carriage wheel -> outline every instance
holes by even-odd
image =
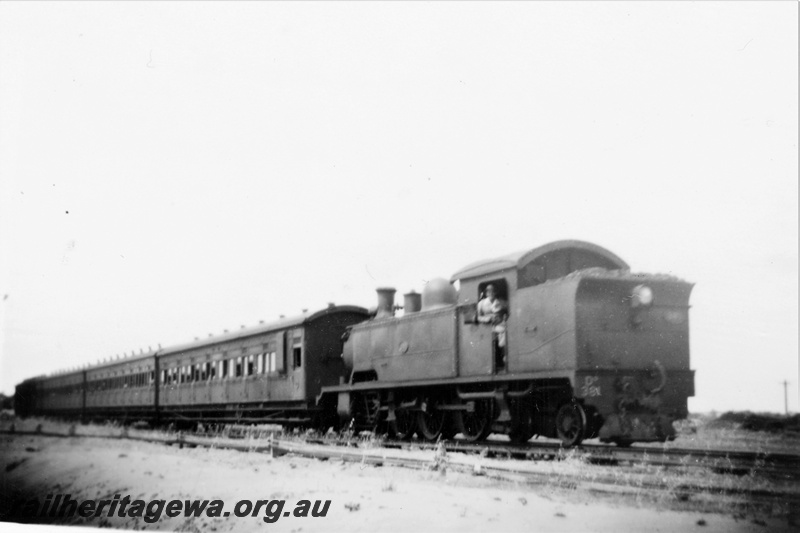
[[[562,405],[559,409],[556,416],[556,432],[564,447],[569,447],[577,445],[583,440],[586,434],[587,423],[586,414],[581,405],[575,402],[571,402]]]
[[[395,420],[390,422],[389,423],[389,428],[393,437],[400,440],[409,440],[415,432],[417,427],[417,418],[413,412],[404,409],[395,411]]]
[[[427,404],[427,408],[417,413],[417,425],[420,436],[429,441],[436,441],[441,436],[447,420],[446,412],[436,409],[435,403],[429,399],[423,404]]]
[[[484,440],[491,432],[491,427],[494,416],[494,401],[490,399],[483,399],[474,401],[474,412],[469,412],[465,410],[456,412],[456,420],[457,426],[464,439],[470,442],[475,442]]]

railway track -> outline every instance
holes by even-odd
[[[236,427],[229,433],[196,434],[180,432],[171,433],[123,428],[116,428],[117,432],[105,435],[79,432],[76,424],[62,431],[46,430],[40,425],[32,430],[23,431],[15,430],[13,423],[10,427],[0,427],[0,433],[26,433],[57,437],[76,436],[103,438],[125,438],[170,444],[191,443],[202,445],[200,439],[211,439],[215,442],[225,442],[239,450],[241,440],[262,440],[268,436],[273,443],[294,444],[300,443],[338,447],[362,447],[365,442],[377,443],[386,449],[411,450],[434,450],[443,445],[445,451],[501,459],[534,460],[561,460],[569,457],[598,465],[643,465],[688,468],[706,468],[718,473],[738,475],[758,475],[784,480],[800,480],[800,455],[762,451],[757,452],[730,450],[721,450],[662,447],[621,447],[598,444],[587,444],[567,449],[556,442],[532,441],[522,445],[498,441],[488,441],[473,443],[456,439],[433,443],[423,441],[373,440],[351,436],[301,437],[287,435],[278,440],[275,436],[281,431],[254,428],[250,426]]]
[[[13,426],[0,428],[0,433],[65,438],[127,439],[183,447],[207,447],[269,454],[276,456],[290,454],[322,460],[333,460],[380,466],[394,466],[422,470],[455,471],[523,484],[552,485],[568,489],[577,488],[599,493],[669,495],[682,502],[700,498],[725,499],[731,502],[749,505],[784,505],[789,509],[800,508],[800,496],[795,483],[800,476],[800,456],[789,454],[709,450],[642,448],[620,448],[591,444],[567,450],[554,443],[532,442],[522,446],[501,442],[467,443],[456,440],[437,443],[384,441],[354,438],[313,438],[298,436],[281,436],[278,430],[246,430],[226,436],[162,432],[113,427],[101,434],[82,431],[75,424],[60,430],[46,430],[40,425],[32,430],[21,431]],[[565,461],[572,467],[557,467],[557,463]],[[603,468],[602,465],[616,465],[616,468]]]
[[[563,448],[560,444],[551,442],[532,442],[522,445],[492,441],[486,441],[482,443],[469,443],[455,440],[445,442],[446,451],[469,453],[479,453],[489,457],[495,457],[533,460],[545,458],[558,460],[568,456],[577,457],[589,463],[613,465],[622,464],[643,464],[666,467],[707,468],[719,473],[727,473],[737,475],[746,475],[753,474],[787,480],[800,479],[800,455],[769,452],[753,452],[726,450],[705,450],[684,448],[650,447],[623,448],[615,446],[598,444],[586,444],[570,449]],[[415,447],[431,448],[436,445],[421,442],[411,444],[393,441],[386,441],[385,446],[402,448]]]

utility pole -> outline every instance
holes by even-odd
[[[788,392],[787,394],[788,381],[784,380],[782,383],[784,387],[785,410],[785,413],[788,418]]]

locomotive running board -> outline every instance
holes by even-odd
[[[396,389],[418,387],[425,387],[443,385],[464,385],[480,383],[500,383],[516,381],[552,379],[565,379],[573,382],[575,371],[561,371],[552,371],[529,373],[519,373],[490,376],[479,376],[443,379],[429,380],[420,380],[400,382],[389,382],[367,381],[351,384],[323,387],[317,398],[318,403],[326,394],[333,394],[366,391],[371,390]]]

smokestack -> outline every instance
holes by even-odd
[[[394,297],[396,290],[393,288],[379,288],[376,290],[378,294],[378,304],[376,317],[377,319],[386,318],[394,317]]]
[[[404,306],[405,314],[414,313],[419,312],[421,308],[421,295],[412,290],[408,293],[404,295]]]

